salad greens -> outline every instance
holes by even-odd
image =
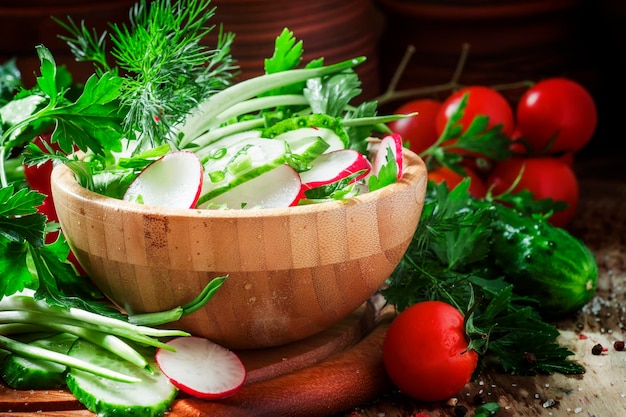
[[[108,304],[87,277],[81,277],[67,260],[69,248],[61,233],[54,242],[46,243],[46,235],[59,227],[37,210],[47,196],[29,189],[15,173],[24,162],[35,166],[51,159],[68,165],[84,187],[119,199],[140,170],[175,148],[192,151],[204,162],[209,178],[223,181],[229,168],[211,169],[213,161],[239,140],[259,136],[270,138],[283,137],[296,131],[310,139],[309,127],[317,130],[324,150],[333,145],[366,153],[372,133],[391,134],[385,124],[405,115],[378,116],[376,102],[352,103],[362,91],[354,68],[365,60],[362,56],[327,66],[320,58],[302,65],[303,46],[287,28],[277,36],[273,55],[265,61],[265,75],[233,84],[238,71],[229,49],[235,37],[220,30],[216,47],[212,49],[200,42],[213,27],[206,24],[214,13],[209,0],[141,0],[131,9],[129,25],[111,25],[111,33],[98,34],[77,23],[57,21],[70,35],[64,37],[77,59],[94,63],[94,74],[77,89],[64,67],[58,67],[50,51],[42,45],[36,47],[42,70],[33,89],[23,88],[13,61],[0,66],[0,289],[0,303],[11,304],[0,316],[3,333],[41,323],[41,311],[56,315],[60,322],[50,321],[59,331],[70,332],[61,322],[81,323],[81,337],[104,340],[104,347],[124,350],[140,367],[146,364],[114,336],[149,344],[162,333],[152,333],[143,327],[171,322],[206,303],[224,279],[215,279],[195,301],[165,314],[126,317]],[[506,369],[517,372],[548,372],[579,373],[584,370],[566,359],[572,353],[557,344],[558,330],[542,321],[525,297],[519,297],[503,279],[486,279],[467,266],[487,257],[490,219],[489,205],[472,207],[466,182],[452,191],[430,183],[420,223],[410,248],[382,294],[400,310],[421,299],[431,298],[449,301],[466,313],[477,351],[495,353]],[[446,140],[456,138],[455,148],[476,150],[495,159],[505,159],[508,147],[500,131],[486,129],[487,119],[480,116],[462,137],[457,124],[464,107],[462,102],[439,141],[421,156],[459,171],[461,155],[446,152]],[[345,181],[326,188],[327,194],[309,193],[310,200],[351,197],[357,190]],[[388,164],[370,182],[370,190],[395,182],[396,171],[391,151],[387,153]],[[52,129],[52,142],[62,150],[42,149],[30,142],[35,135]],[[529,344],[545,353],[530,366],[519,361],[519,349],[529,349]],[[26,355],[41,355],[3,335],[0,347]],[[302,155],[286,152],[285,162],[304,170],[308,162]],[[510,196],[509,203],[535,210],[529,195]],[[131,339],[128,326],[141,326],[140,332]],[[14,298],[31,289],[30,300]],[[93,312],[98,318],[93,325],[88,324]],[[48,359],[69,360],[53,354]],[[74,152],[78,150],[85,156],[80,159]]]

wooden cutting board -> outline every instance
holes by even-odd
[[[185,417],[207,415],[215,416],[288,415],[326,415],[340,412],[349,407],[369,401],[391,387],[382,368],[380,352],[385,331],[394,311],[384,307],[384,300],[376,295],[343,321],[323,332],[305,340],[281,347],[237,352],[247,368],[248,373],[245,386],[234,396],[225,400],[213,402],[199,400],[182,395],[175,401],[168,417]],[[0,385],[0,415],[23,416],[35,413],[39,416],[93,416],[65,389],[38,391],[13,389]]]
[[[615,351],[613,341],[626,339],[626,183],[617,184],[592,182],[585,187],[584,199],[571,230],[595,252],[600,270],[600,277],[597,295],[577,316],[554,323],[561,331],[561,342],[576,354],[573,359],[584,365],[587,371],[584,375],[573,376],[555,375],[531,377],[514,376],[489,370],[465,387],[453,401],[429,404],[419,403],[396,391],[386,377],[381,360],[381,344],[394,311],[383,306],[381,298],[375,297],[342,322],[322,333],[306,340],[279,348],[254,351],[239,352],[249,371],[248,383],[235,395],[225,400],[212,402],[180,396],[174,403],[169,417],[317,416],[356,417],[409,417],[421,412],[431,417],[454,416],[453,402],[468,409],[466,416],[471,417],[477,404],[484,401],[496,401],[502,406],[497,416],[527,416],[556,417],[565,416],[626,417],[626,351]],[[36,414],[40,416],[92,416],[66,390],[18,391],[0,386],[0,416],[18,417]],[[599,343],[607,349],[601,355],[594,355],[591,348]]]

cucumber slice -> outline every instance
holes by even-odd
[[[204,146],[196,151],[195,152],[204,163],[208,161],[209,157],[216,154],[218,150],[229,148],[238,144],[246,140],[260,138],[261,136],[261,131],[257,129],[258,130],[247,130],[242,132],[238,132],[218,139],[211,143]]]
[[[267,172],[285,163],[288,155],[288,146],[284,141],[272,139],[258,138],[243,140],[228,148],[217,158],[212,158],[204,164],[205,179],[203,183],[203,188],[196,207],[200,207],[208,201],[236,186]]]
[[[292,157],[292,161],[295,165],[296,161],[299,165],[298,170],[300,171],[308,169],[308,164],[328,150],[331,145],[319,136],[300,136],[292,135],[284,140],[289,147]]]
[[[32,358],[28,358],[15,354],[10,354],[5,359],[0,367],[0,373],[7,385],[15,389],[48,389],[61,387],[65,385],[65,378],[66,366],[61,364],[45,360]],[[76,336],[66,333],[59,333],[54,335],[29,342],[30,345],[36,346],[60,353],[66,354],[77,338]]]
[[[154,358],[154,350],[137,348],[147,359],[153,371],[152,375],[140,367],[129,366],[128,362],[94,344],[79,338],[70,349],[69,355],[109,369],[139,378],[141,382],[133,383],[119,382],[97,376],[91,373],[72,368],[68,371],[66,380],[68,388],[77,399],[89,410],[101,417],[113,417],[122,416],[145,417],[162,416],[167,412],[177,394],[178,390],[159,369]]]
[[[320,136],[331,145],[329,151],[348,148],[350,141],[349,137],[340,118],[332,117],[325,114],[316,113],[303,116],[296,116],[282,120],[262,131],[262,137],[275,138],[284,135],[289,135],[290,132],[302,129],[308,129],[307,136]]]
[[[274,139],[281,139],[288,143],[295,142],[300,138],[313,137],[318,137],[327,142],[328,146],[325,152],[330,152],[336,150],[345,149],[346,145],[344,141],[335,131],[328,128],[319,127],[304,127],[293,130],[287,131],[278,135],[274,136]]]

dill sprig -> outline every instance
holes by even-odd
[[[108,66],[106,59],[106,34],[99,35],[94,31],[87,30],[83,23],[79,26],[72,21],[62,25],[73,37],[63,37],[78,60],[94,62],[98,71],[117,71],[123,78],[121,104],[126,110],[124,129],[129,138],[134,138],[137,133],[142,144],[136,149],[161,145],[172,140],[172,126],[183,121],[188,113],[211,95],[229,86],[237,68],[229,51],[235,34],[224,33],[220,26],[215,48],[210,48],[203,41],[216,26],[207,24],[214,15],[216,7],[210,7],[210,0],[193,0],[181,1],[159,0],[152,1],[140,0],[129,10],[129,24],[112,24],[108,36],[112,45],[110,52],[115,61],[115,66]]]

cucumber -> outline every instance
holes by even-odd
[[[305,116],[295,116],[281,121],[263,130],[261,136],[267,138],[274,138],[280,135],[289,135],[289,132],[301,129],[305,129],[309,130],[308,136],[316,135],[321,137],[330,144],[329,151],[348,148],[350,141],[349,137],[340,118],[336,118],[325,114],[313,114]]]
[[[66,381],[68,388],[76,398],[80,402],[89,410],[101,417],[113,417],[122,416],[145,417],[162,416],[168,411],[178,391],[165,375],[160,370],[154,359],[155,352],[147,348],[136,348],[146,357],[153,371],[152,375],[142,368],[131,365],[126,361],[94,344],[83,339],[78,339],[69,350],[69,355],[109,369],[139,378],[141,382],[133,383],[119,382],[97,376],[91,373],[72,368],[68,371]]]
[[[0,367],[0,373],[7,385],[15,389],[47,389],[63,387],[65,384],[65,378],[66,366],[58,363],[40,359],[26,358],[16,354],[10,354],[5,358]],[[54,335],[34,340],[28,343],[31,345],[44,348],[60,353],[66,354],[74,342],[78,337],[67,333],[59,333]]]
[[[494,265],[514,287],[514,292],[534,298],[539,301],[538,310],[543,317],[554,318],[574,313],[583,307],[595,294],[598,278],[598,266],[594,255],[588,247],[564,229],[551,225],[545,218],[523,215],[515,210],[496,204],[495,209],[495,219],[493,223],[492,244],[492,261]]]
[[[258,138],[240,141],[229,147],[224,148],[222,153],[215,157],[209,159],[204,165],[205,179],[197,205],[200,209],[203,204],[234,187],[269,171],[286,162],[288,154],[288,145],[284,141],[272,139]]]

